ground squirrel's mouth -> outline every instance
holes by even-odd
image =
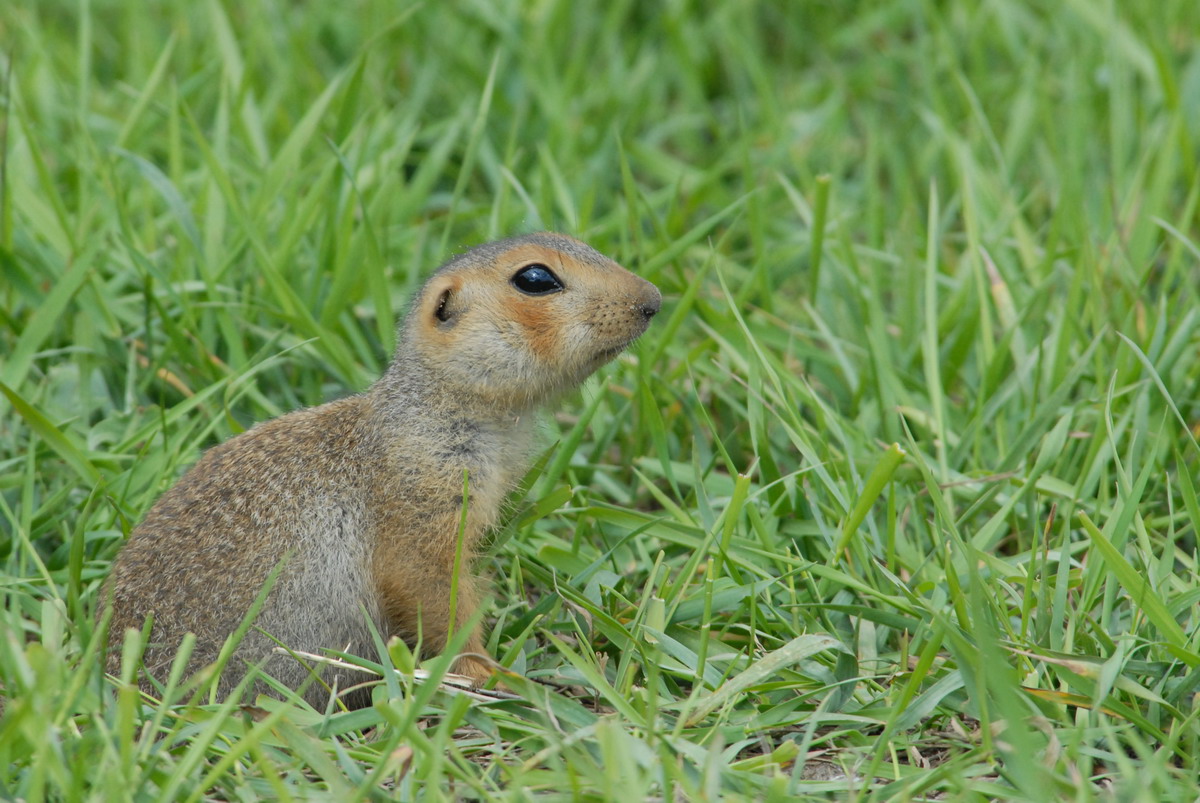
[[[593,358],[597,366],[609,362],[632,345],[638,338],[634,337],[620,344],[597,351]]]

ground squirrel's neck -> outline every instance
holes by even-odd
[[[389,445],[384,448],[394,458],[406,463],[415,459],[428,463],[431,469],[456,476],[467,469],[474,483],[482,483],[504,494],[526,469],[536,446],[536,410],[531,407],[515,408],[475,396],[449,381],[436,368],[415,357],[402,356],[395,359],[383,376],[369,392],[371,412]]]
[[[409,419],[431,417],[447,422],[454,420],[468,421],[490,429],[506,429],[532,418],[538,405],[528,404],[498,403],[496,399],[481,397],[457,385],[442,371],[418,357],[410,355],[398,355],[369,392],[374,398],[376,409],[387,417],[402,416]]]
[[[417,359],[400,357],[367,393],[369,413],[381,438],[383,456],[396,468],[395,477],[420,485],[420,497],[409,500],[410,505],[429,507],[435,514],[462,505],[464,471],[470,484],[470,543],[474,543],[486,529],[496,524],[504,499],[528,469],[536,446],[536,426],[533,409],[507,409],[467,395]]]

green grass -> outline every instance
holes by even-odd
[[[1200,528],[1200,54],[1200,4],[1185,0],[1158,3],[882,0],[875,3],[465,3],[9,0],[0,7],[0,143],[0,595],[0,798],[224,800],[330,798],[855,799],[1195,800],[1200,791],[1197,533]],[[494,580],[489,649],[516,673],[554,685],[511,680],[520,701],[481,705],[401,678],[363,712],[329,714],[265,699],[246,709],[182,690],[153,705],[101,675],[94,613],[99,585],[125,534],[201,450],[259,421],[364,388],[384,366],[404,301],[426,273],[467,244],[545,227],[577,234],[661,287],[665,311],[639,345],[548,419],[545,465],[485,563]]]

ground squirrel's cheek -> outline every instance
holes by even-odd
[[[420,324],[422,330],[420,342],[417,348],[431,358],[439,358],[451,349],[457,333],[453,330],[442,330],[427,321]]]
[[[528,349],[540,363],[553,364],[559,361],[561,347],[559,341],[563,327],[562,313],[551,308],[544,298],[521,298],[513,306],[513,313],[516,321],[523,331]]]

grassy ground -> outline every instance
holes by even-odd
[[[0,798],[160,800],[556,796],[619,800],[749,798],[1195,800],[1200,759],[1197,545],[1200,450],[1200,71],[1198,3],[881,0],[875,3],[466,3],[8,0],[0,8],[0,201],[0,685]],[[255,709],[176,699],[153,705],[101,678],[93,614],[99,583],[128,530],[200,451],[260,420],[364,388],[385,364],[398,312],[419,278],[456,250],[481,240],[545,227],[577,234],[662,287],[666,309],[643,342],[547,420],[548,461],[486,562],[494,580],[489,648],[517,673],[558,685],[510,682],[521,701],[478,705],[428,686],[382,689],[375,708],[347,715],[264,701]]]

